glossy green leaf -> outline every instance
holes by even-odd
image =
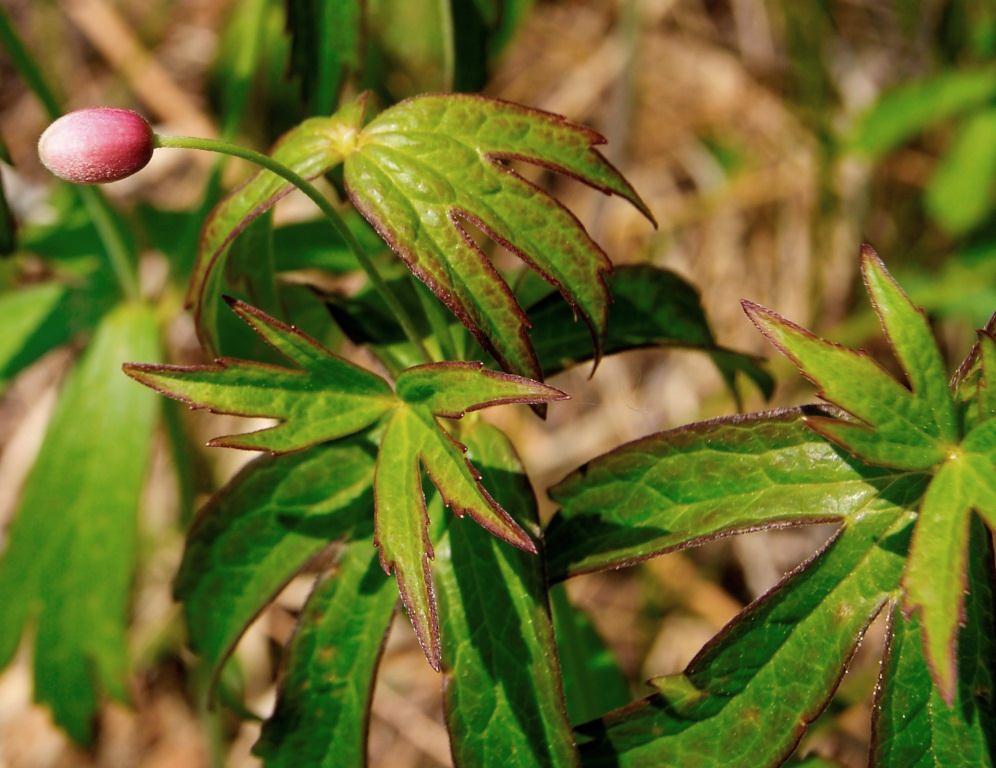
[[[584,611],[572,605],[563,585],[554,585],[549,592],[558,650],[563,674],[565,699],[570,723],[577,724],[592,720],[611,710],[624,706],[631,700],[629,687],[612,653],[606,646]]]
[[[183,603],[191,647],[201,655],[214,680],[241,635],[256,616],[305,565],[332,542],[343,537],[368,535],[372,527],[374,446],[361,436],[281,456],[257,458],[236,475],[201,511],[188,533],[186,549],[174,587],[175,596]]]
[[[724,418],[659,433],[622,446],[588,463],[549,491],[561,508],[546,530],[548,567],[553,580],[593,570],[618,567],[724,535],[766,527],[836,520],[861,508],[905,473],[865,466],[808,428],[800,408],[738,417]]]
[[[346,79],[357,72],[360,66],[362,50],[363,2],[359,0],[289,0],[287,4],[287,26],[292,40],[291,73],[300,79],[304,99],[313,114],[326,115],[335,108]]]
[[[862,250],[862,268],[871,298],[897,355],[911,379],[912,392],[891,376],[864,352],[847,349],[817,337],[773,312],[745,300],[743,307],[758,329],[810,379],[819,387],[819,396],[847,411],[859,421],[813,417],[809,421],[811,426],[865,460],[902,469],[925,469],[943,461],[956,438],[952,400],[947,391],[943,365],[925,318],[907,299],[870,247]]]
[[[469,515],[486,530],[516,547],[535,554],[536,548],[531,538],[490,495],[480,483],[478,474],[464,455],[465,448],[440,427],[431,411],[424,406],[398,405],[387,424],[382,437],[375,478],[376,512],[376,541],[385,570],[396,574],[402,597],[422,648],[434,669],[440,669],[441,653],[436,603],[429,561],[434,555],[428,532],[429,519],[426,508],[421,473],[423,468],[447,505],[458,516]]]
[[[531,554],[512,549],[478,527],[450,517],[443,537],[437,542],[433,573],[439,596],[439,620],[442,630],[442,665],[445,671],[444,702],[455,767],[500,766],[523,768],[538,766],[577,766],[578,760],[565,711],[553,629],[546,600],[546,588],[541,559]],[[474,462],[481,470],[485,484],[523,529],[537,530],[538,518],[532,488],[508,439],[496,429],[477,421],[462,432]]]
[[[929,79],[901,86],[886,95],[863,116],[850,140],[851,146],[859,151],[874,156],[888,151],[937,122],[990,102],[996,94],[996,68],[988,67],[974,70],[952,70]]]
[[[284,654],[276,708],[265,724],[254,750],[270,768],[335,768],[365,765],[370,708],[378,663],[397,600],[397,590],[380,568],[369,537],[349,544],[339,559],[335,572],[317,583],[302,612],[294,637]]]
[[[399,376],[397,394],[379,377],[330,353],[304,334],[238,301],[232,307],[256,332],[300,369],[289,369],[242,361],[222,360],[215,366],[173,366],[130,364],[124,370],[135,379],[171,397],[219,412],[278,418],[282,423],[253,433],[211,440],[211,445],[281,452],[293,451],[350,435],[385,419],[374,480],[376,537],[384,569],[396,573],[400,591],[428,660],[438,670],[440,655],[438,625],[428,561],[432,555],[421,475],[423,469],[457,516],[468,515],[491,533],[524,550],[536,553],[534,542],[480,484],[478,474],[465,457],[463,447],[439,424],[438,417],[457,418],[464,412],[510,402],[541,403],[565,397],[563,393],[539,383],[485,369],[478,363],[438,363],[410,369]],[[213,655],[220,658],[227,650],[226,646],[216,646]]]
[[[0,565],[0,664],[9,663],[26,624],[35,624],[35,699],[51,707],[55,721],[81,744],[91,741],[99,691],[124,700],[127,659],[126,623],[136,550],[136,518],[150,453],[157,411],[156,397],[119,374],[121,362],[132,357],[155,359],[159,354],[158,330],[153,312],[145,306],[129,305],[118,308],[103,319],[84,357],[71,373],[46,432],[41,452],[25,484]]]
[[[686,768],[766,768],[780,765],[793,750],[810,722],[820,714],[832,695],[866,627],[898,588],[913,515],[885,499],[875,498],[844,524],[843,529],[820,555],[742,613],[700,652],[682,674],[653,680],[660,693],[577,729],[584,766],[623,768],[652,768],[674,765]],[[913,479],[893,487],[893,500],[902,506],[918,493],[920,483]]]
[[[554,199],[515,173],[508,163],[517,159],[573,176],[603,192],[622,195],[649,216],[649,212],[626,180],[593,148],[605,140],[592,131],[554,115],[480,97],[452,95],[415,97],[380,114],[361,131],[356,149],[345,161],[345,178],[351,201],[420,279],[427,284],[506,370],[539,379],[542,375],[527,333],[529,323],[508,287],[470,235],[475,228],[518,255],[559,289],[588,325],[597,347],[605,326],[609,297],[604,280],[611,263],[574,217]]]
[[[741,371],[756,384],[766,399],[773,393],[774,381],[753,357],[717,346],[696,289],[676,273],[648,265],[625,265],[615,269],[608,279],[612,299],[602,349],[604,355],[644,347],[676,347],[702,350],[712,356],[727,384],[734,391],[734,373]],[[533,329],[531,335],[543,372],[547,376],[591,358],[592,352],[588,336],[570,317],[570,308],[552,294],[529,306],[527,313]]]
[[[299,367],[293,369],[222,358],[213,366],[186,366],[129,364],[124,370],[133,378],[173,398],[213,412],[279,419],[279,425],[242,435],[228,436],[212,440],[210,445],[276,452],[292,451],[357,432],[373,424],[393,407],[395,400],[389,385],[382,378],[331,353],[305,334],[242,302],[232,301],[232,309],[277,351]]]
[[[226,249],[250,222],[268,210],[293,189],[291,184],[270,171],[261,170],[240,187],[223,199],[211,212],[204,224],[187,298],[193,308],[201,342],[211,351],[216,351],[219,339],[211,337],[212,327],[205,322],[204,309],[213,272],[224,267]],[[274,147],[272,156],[304,178],[312,179],[339,165],[355,141],[363,115],[363,102],[359,101],[345,107],[331,117],[317,117],[306,120],[283,136]]]
[[[958,652],[958,682],[951,707],[945,702],[933,682],[923,653],[921,624],[916,617],[906,619],[898,606],[892,612],[887,650],[875,703],[871,768],[981,768],[996,764],[993,746],[996,742],[993,677],[994,634],[992,552],[985,528],[976,520],[973,524],[969,558],[969,592],[965,599],[965,625],[962,629]]]
[[[996,109],[988,109],[971,116],[961,128],[953,144],[941,161],[926,190],[926,206],[931,215],[948,231],[954,234],[962,234],[983,223],[993,207],[996,190],[996,143],[991,139],[996,133]]]

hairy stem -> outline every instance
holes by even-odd
[[[220,140],[192,137],[156,135],[156,147],[190,149],[215,152],[245,159],[281,177],[295,186],[314,202],[353,254],[375,289],[397,319],[407,337],[416,347],[427,362],[432,360],[410,316],[394,292],[378,271],[376,266],[335,208],[313,184],[283,164],[269,156],[251,149]]]

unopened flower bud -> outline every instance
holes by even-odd
[[[150,160],[154,147],[153,132],[146,120],[134,111],[116,108],[90,108],[69,113],[53,122],[40,137],[38,147],[39,156],[43,164],[55,175],[69,182],[80,184],[106,183],[124,178],[142,169]]]

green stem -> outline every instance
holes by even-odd
[[[84,186],[77,189],[79,196],[92,220],[104,247],[112,269],[125,296],[130,299],[137,299],[139,295],[139,286],[124,234],[105,197],[96,188]],[[30,89],[42,103],[49,118],[54,120],[62,115],[59,99],[47,83],[41,70],[10,23],[7,13],[0,7],[0,43],[6,50],[14,66]]]
[[[107,200],[99,191],[89,186],[80,186],[77,191],[91,219],[104,246],[109,262],[124,295],[129,299],[137,300],[140,295],[138,280],[123,233]]]
[[[433,359],[426,348],[413,321],[396,295],[378,271],[376,266],[335,208],[313,184],[280,162],[265,154],[228,142],[208,138],[156,135],[155,142],[157,147],[201,150],[225,154],[244,159],[270,171],[294,185],[315,203],[358,261],[374,288],[395,316],[409,341],[413,343],[427,362]]]

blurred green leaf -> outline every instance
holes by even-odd
[[[46,432],[40,453],[23,490],[0,568],[0,665],[10,662],[26,623],[38,623],[35,644],[35,699],[50,706],[55,720],[75,741],[86,744],[92,739],[99,690],[119,699],[126,698],[127,644],[125,631],[136,548],[136,517],[149,459],[157,411],[156,396],[121,375],[120,363],[133,358],[156,359],[159,355],[158,329],[153,311],[145,306],[126,305],[105,316],[87,352],[71,374]]]
[[[363,15],[365,3],[361,0],[287,0],[287,26],[292,40],[291,73],[300,79],[304,98],[312,114],[327,115],[338,105],[339,96],[347,79],[357,73],[361,65],[363,50]],[[409,38],[416,39],[423,36],[410,34],[409,30]]]
[[[498,765],[522,768],[537,766],[577,766],[577,757],[566,715],[541,559],[535,555],[510,548],[480,528],[450,516],[443,536],[437,543],[432,569],[439,599],[439,619],[443,637],[444,705],[456,768]],[[462,431],[472,461],[481,471],[485,485],[523,528],[536,531],[538,521],[534,493],[509,440],[497,429],[478,421]],[[440,515],[442,503],[436,502],[432,513]]]
[[[996,96],[996,68],[988,67],[980,69],[948,71],[922,81],[902,85],[886,94],[862,116],[848,142],[851,148],[872,156],[884,154],[934,124],[963,112],[991,103]]]
[[[928,211],[945,229],[954,234],[962,234],[984,222],[992,209],[996,190],[996,109],[989,109],[970,116],[961,128],[953,144],[941,161],[926,190],[926,203]]]

